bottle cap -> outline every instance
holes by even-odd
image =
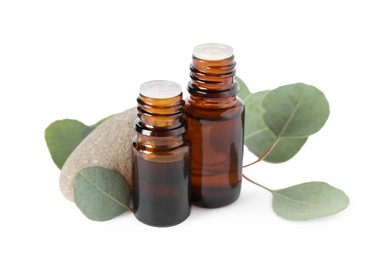
[[[152,98],[169,98],[177,96],[182,92],[182,89],[180,84],[171,81],[161,80],[155,80],[153,81],[149,81],[142,84],[141,83],[140,90],[140,94],[147,97]]]
[[[232,56],[233,56],[233,48],[230,46],[225,44],[215,43],[205,43],[207,44],[203,44],[196,46],[193,50],[193,55],[198,58],[200,59],[207,60],[221,60],[226,59]]]

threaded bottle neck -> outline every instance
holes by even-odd
[[[239,89],[238,84],[234,81],[235,71],[235,67],[236,63],[233,55],[231,57],[221,60],[207,60],[201,59],[193,55],[192,63],[190,66],[190,74],[191,80],[188,85],[188,91],[192,96],[212,98],[220,98],[233,97],[238,93]]]
[[[135,126],[138,133],[148,136],[170,136],[179,135],[185,132],[185,123],[182,117],[183,115],[183,110],[184,102],[182,98],[181,86],[173,82],[165,81],[153,81],[142,84],[139,97],[137,99],[137,108],[138,112]]]

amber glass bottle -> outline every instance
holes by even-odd
[[[191,143],[191,170],[192,192],[192,201],[195,205],[208,208],[213,208],[227,205],[235,201],[239,196],[241,188],[243,152],[244,118],[244,104],[236,95],[239,90],[238,84],[234,81],[235,71],[235,64],[232,47],[222,44],[203,44],[194,48],[191,69],[191,80],[188,85],[188,90],[190,97],[186,100],[185,109],[188,127],[186,139]]]
[[[154,226],[171,226],[180,223],[189,216],[191,203],[190,199],[189,146],[185,139],[186,123],[183,117],[183,109],[184,103],[182,99],[181,86],[177,83],[166,81],[151,81],[141,85],[138,101],[138,118],[135,124],[137,135],[133,140],[133,149],[132,172],[133,185],[132,189],[134,213],[137,219],[146,224]]]

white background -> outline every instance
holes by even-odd
[[[0,259],[278,259],[348,259],[382,259],[383,206],[382,201],[382,143],[383,33],[383,10],[378,1],[209,1],[205,0],[181,1],[28,1],[0,1],[0,142],[1,182],[0,191],[1,208],[0,219]],[[248,176],[271,188],[276,189],[312,180],[325,181],[345,191],[351,199],[350,207],[338,215],[307,222],[294,222],[283,220],[274,214],[271,207],[271,194],[245,181],[240,199],[229,207],[207,210],[193,207],[191,216],[183,223],[171,228],[153,228],[140,223],[129,213],[107,222],[95,222],[87,219],[75,206],[61,195],[58,185],[59,171],[51,160],[44,139],[44,129],[56,119],[73,118],[91,124],[106,116],[134,106],[139,85],[146,80],[167,79],[182,83],[186,92],[192,47],[204,42],[224,42],[234,47],[238,73],[254,92],[300,81],[316,86],[326,94],[331,106],[331,115],[325,127],[317,134],[311,137],[297,156],[287,163],[279,164],[261,163],[245,170]],[[246,163],[253,159],[247,154]]]

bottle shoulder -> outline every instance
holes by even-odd
[[[191,98],[185,99],[185,113],[187,117],[191,117],[212,120],[225,120],[230,119],[236,117],[240,117],[244,113],[245,107],[244,103],[239,97],[235,97],[229,102],[214,102],[214,100],[206,100],[208,101],[200,100],[196,101]]]
[[[168,145],[160,145],[149,140],[143,142],[134,137],[132,147],[133,156],[137,156],[142,158],[148,161],[163,163],[177,161],[182,160],[189,155],[190,151],[190,143],[184,139],[181,143],[174,144],[168,143]]]
[[[202,97],[194,98],[190,96],[189,96],[184,99],[186,100],[185,101],[184,108],[195,107],[203,107],[207,109],[220,109],[236,107],[244,107],[244,102],[237,96],[232,96],[228,98],[200,98]]]
[[[144,150],[148,152],[157,152],[166,153],[170,151],[174,151],[179,149],[183,149],[182,147],[189,146],[189,142],[185,139],[185,134],[178,136],[156,137],[158,136],[146,136],[138,133],[132,140],[132,145],[135,150],[140,151]]]

